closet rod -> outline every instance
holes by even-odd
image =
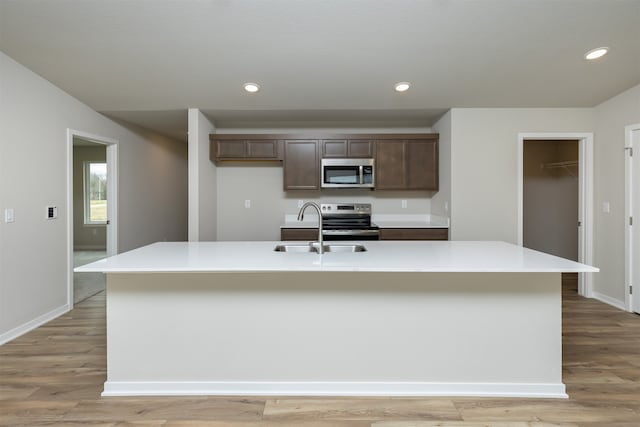
[[[541,164],[541,168],[548,169],[555,168],[559,168],[573,166],[578,166],[579,162],[577,160],[575,161],[565,161],[557,162],[545,163]]]

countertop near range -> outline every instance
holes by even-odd
[[[366,252],[354,253],[336,252],[320,255],[313,253],[291,253],[275,252],[274,247],[283,242],[160,242],[76,268],[77,272],[133,273],[178,272],[286,272],[290,271],[321,272],[563,272],[597,272],[597,268],[503,242],[487,241],[367,241],[362,243],[367,248]]]
[[[372,222],[382,228],[449,228],[449,218],[427,214],[382,214],[378,215],[374,214],[372,217]],[[318,228],[317,215],[305,215],[304,221],[297,221],[297,215],[285,215],[284,223],[279,228]]]

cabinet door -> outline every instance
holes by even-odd
[[[349,140],[348,144],[348,148],[347,157],[354,158],[372,158],[374,155],[374,141],[368,140]]]
[[[322,158],[345,158],[348,156],[347,149],[347,139],[337,139],[335,140],[321,140],[322,150]]]
[[[409,228],[405,229],[393,228],[388,229],[380,229],[380,234],[379,236],[380,240],[448,240],[448,228]]]
[[[277,160],[279,157],[279,149],[278,151],[279,141],[277,140],[246,140],[247,153],[247,157],[253,159],[270,159]]]
[[[406,159],[407,165],[406,170],[407,174],[406,183],[406,188],[410,190],[438,190],[438,179],[439,175],[438,168],[438,146],[436,141],[428,140],[409,140],[405,142],[406,146]]]
[[[375,144],[376,156],[375,165],[376,169],[375,184],[375,188],[381,190],[396,189],[400,190],[406,188],[405,175],[406,175],[405,154],[405,143],[401,140],[378,140]]]
[[[246,155],[246,146],[244,140],[215,140],[215,159],[233,159],[244,158]]]
[[[318,140],[286,140],[284,143],[284,190],[315,190],[320,188]]]
[[[318,228],[281,228],[281,241],[313,241],[317,240],[318,236]]]

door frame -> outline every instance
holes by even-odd
[[[580,225],[578,236],[578,261],[585,264],[593,265],[593,200],[594,188],[593,179],[594,175],[593,162],[593,144],[594,138],[593,133],[555,132],[542,132],[540,133],[518,133],[518,157],[517,161],[518,169],[517,177],[518,181],[517,185],[518,203],[517,211],[518,245],[523,246],[523,185],[524,179],[523,174],[524,170],[523,161],[525,140],[578,140],[579,146],[579,209],[578,218]],[[578,294],[589,298],[593,298],[593,273],[579,273]]]
[[[118,249],[118,215],[118,147],[119,141],[115,139],[67,128],[67,268],[68,272],[67,277],[67,303],[72,310],[74,303],[74,278],[73,267],[74,229],[73,188],[73,138],[77,137],[106,146],[107,177],[107,192],[108,196],[107,215],[109,223],[106,230],[107,250],[107,256],[117,255]]]
[[[632,179],[635,173],[640,179],[640,171],[633,171],[633,158],[631,155],[631,149],[636,141],[636,156],[640,155],[640,123],[637,124],[625,126],[625,218],[625,293],[625,307],[627,311],[633,312],[633,294],[630,293],[630,287],[633,283],[632,270],[632,258],[634,250],[640,252],[640,248],[634,248],[632,243],[633,227],[629,219],[633,216]],[[635,212],[636,220],[640,220],[640,212]],[[640,286],[636,286],[636,295],[640,290]]]

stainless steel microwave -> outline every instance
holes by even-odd
[[[374,159],[321,159],[321,188],[374,188],[375,184],[375,176]]]

